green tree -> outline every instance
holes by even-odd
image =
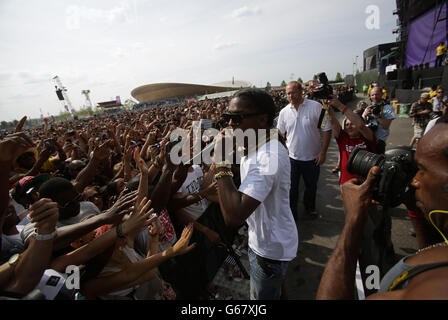
[[[267,82],[266,87],[266,88],[270,89],[272,86],[270,82]]]
[[[339,71],[336,75],[336,77],[335,81],[340,82],[344,81],[343,80],[343,79],[340,72]]]
[[[318,81],[318,76],[316,75],[313,76],[313,81]]]
[[[281,83],[282,88],[283,87],[287,86],[287,84],[284,79]]]
[[[303,83],[303,81],[301,77],[299,77],[297,81],[300,83]]]

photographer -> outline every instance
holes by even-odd
[[[372,201],[372,191],[378,182],[381,172],[380,167],[372,167],[366,180],[362,183],[361,179],[353,179],[343,185],[343,197],[346,216],[344,227],[335,249],[326,266],[317,294],[317,299],[353,299],[355,278],[356,262],[360,246],[360,242],[366,221],[366,213]],[[448,299],[448,240],[444,242],[419,250],[416,254],[403,258],[386,274],[381,283],[379,292],[368,297],[370,299]],[[438,123],[428,134],[424,136],[416,151],[415,158],[418,165],[418,171],[412,181],[411,185],[415,190],[415,205],[420,209],[432,225],[441,233],[447,234],[448,230],[448,123]]]
[[[366,125],[372,128],[375,132],[376,137],[377,141],[377,154],[384,154],[386,147],[386,141],[390,133],[390,128],[392,121],[396,118],[393,107],[389,105],[382,99],[383,93],[380,87],[377,86],[372,89],[370,93],[370,97],[372,104],[364,110],[362,116],[366,122]]]
[[[413,145],[419,142],[423,135],[425,129],[430,119],[430,115],[432,111],[432,105],[428,102],[429,98],[429,93],[422,93],[419,101],[413,103],[410,110],[409,116],[413,119],[412,121],[414,129],[414,134],[412,140],[411,138],[410,146],[413,147]]]

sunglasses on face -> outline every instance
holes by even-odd
[[[222,118],[225,122],[230,123],[231,120],[232,122],[232,124],[237,125],[241,124],[243,120],[249,118],[264,114],[265,113],[260,112],[256,113],[247,113],[249,114],[233,113],[227,112],[222,114]]]

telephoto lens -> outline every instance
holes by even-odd
[[[378,155],[374,153],[361,149],[355,148],[351,154],[347,164],[347,168],[350,173],[359,175],[363,177],[367,177],[370,169],[375,166],[379,166],[381,169],[385,160],[384,156]]]
[[[357,148],[351,154],[347,164],[347,168],[350,173],[359,175],[366,178],[371,168],[377,166],[382,170],[376,187],[373,192],[373,198],[379,202],[385,207],[394,207],[402,203],[406,199],[408,192],[413,192],[409,185],[417,171],[417,167],[414,158],[415,151],[408,147],[397,147],[387,150],[384,156],[379,155]]]

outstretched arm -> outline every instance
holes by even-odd
[[[333,99],[329,100],[330,105],[336,108],[340,111],[350,120],[352,124],[359,128],[360,132],[367,140],[372,142],[375,140],[375,136],[372,130],[365,126],[365,124],[359,115],[355,114],[351,109],[346,106],[335,97]]]
[[[53,248],[53,239],[43,240],[38,240],[33,237],[30,241],[30,245],[20,257],[16,266],[8,269],[7,263],[0,267],[0,288],[12,292],[26,294],[32,290],[39,282],[44,271],[48,268]],[[58,210],[57,203],[53,202],[49,199],[40,199],[39,201],[30,206],[30,221],[37,224],[35,226],[37,234],[42,235],[50,234],[55,230],[55,226],[58,219]]]
[[[89,299],[91,299],[115,291],[127,289],[142,282],[147,280],[148,273],[151,269],[155,268],[163,262],[173,257],[187,253],[195,247],[195,244],[189,245],[189,242],[193,233],[193,226],[189,225],[184,230],[180,238],[174,246],[160,253],[155,254],[135,263],[129,265],[126,269],[108,276],[91,280],[86,282],[81,289],[84,295]]]
[[[91,182],[95,175],[96,171],[98,168],[100,163],[109,157],[109,145],[112,141],[108,140],[100,146],[94,149],[92,157],[88,164],[78,175],[75,180],[74,185],[75,188],[78,193],[82,193],[85,187]]]
[[[77,265],[85,263],[105,250],[114,244],[117,239],[117,227],[113,228],[91,242],[65,255],[59,257],[52,261],[51,268],[60,272],[64,272],[67,265]],[[131,234],[136,231],[147,226],[157,218],[149,219],[149,217],[154,210],[148,208],[150,207],[151,201],[145,198],[141,201],[139,206],[136,205],[134,211],[126,221],[122,222],[122,232],[124,235]]]

